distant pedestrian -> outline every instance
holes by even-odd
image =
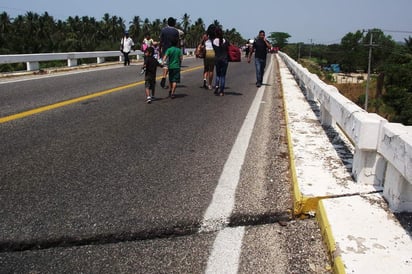
[[[212,85],[214,73],[215,63],[215,51],[213,47],[213,42],[212,42],[215,38],[215,25],[210,25],[207,30],[206,35],[206,39],[203,41],[205,49],[204,66],[204,74],[203,87],[208,89],[210,90],[212,89]]]
[[[172,17],[169,17],[167,21],[168,25],[161,30],[160,37],[160,56],[163,60],[163,58],[168,48],[171,47],[172,42],[170,41],[175,41],[179,42],[179,35],[180,37],[179,31],[175,28],[176,24],[176,19]],[[168,64],[164,64],[163,71],[163,75],[160,83],[161,87],[165,88],[166,76],[167,78],[168,70]]]
[[[124,66],[130,65],[129,53],[133,50],[134,50],[134,43],[128,32],[127,31],[124,33],[124,37],[121,39],[120,46],[120,50],[123,54],[124,58]]]
[[[162,67],[162,66],[154,56],[154,48],[152,47],[148,47],[145,51],[144,53],[145,57],[143,68],[145,72],[145,85],[146,101],[147,103],[151,103],[155,98],[155,87],[156,73],[157,67]]]
[[[266,60],[268,49],[270,49],[271,45],[265,36],[265,32],[262,30],[260,30],[258,36],[253,43],[248,57],[248,63],[250,63],[252,54],[255,53],[255,57],[256,79],[256,86],[259,87],[263,84],[263,78],[264,72],[266,65]]]
[[[165,51],[163,58],[163,64],[168,64],[169,82],[169,95],[171,99],[174,99],[177,85],[177,83],[180,83],[180,75],[181,63],[183,59],[183,55],[181,49],[177,47],[179,39],[171,39],[170,44],[171,42],[171,46]]]
[[[215,92],[216,95],[224,96],[224,91],[226,83],[226,76],[228,65],[228,41],[223,38],[223,33],[222,28],[216,27],[215,33],[216,37],[213,40],[213,47],[215,51],[215,65],[216,69]]]
[[[146,49],[150,47],[153,47],[154,43],[155,43],[153,39],[151,37],[149,33],[146,33],[146,34],[142,42],[141,49],[142,52],[145,52]]]

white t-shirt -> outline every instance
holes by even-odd
[[[124,36],[126,37],[122,38],[121,43],[122,45],[123,43],[123,51],[126,52],[130,52],[132,48],[134,45],[134,44],[133,40],[129,37]]]

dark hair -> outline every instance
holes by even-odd
[[[168,25],[173,27],[174,26],[176,25],[176,19],[172,17],[169,17],[167,21]]]
[[[146,52],[150,53],[148,54],[152,56],[154,53],[154,48],[153,47],[150,47],[146,48],[145,52]]]
[[[210,25],[209,25],[206,32],[209,37],[209,39],[213,40],[216,36],[216,25],[212,24]]]
[[[219,45],[221,46],[223,43],[223,32],[221,28],[220,27],[216,27],[215,34],[217,39],[218,37],[219,41]]]

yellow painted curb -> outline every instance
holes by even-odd
[[[290,170],[292,183],[293,199],[293,214],[296,216],[306,212],[307,213],[305,204],[306,204],[305,200],[301,193],[298,182],[296,171],[295,161],[292,140],[289,125],[289,119],[287,109],[287,105],[284,94],[283,87],[282,83],[280,85],[280,90],[282,95],[282,99],[284,108],[284,115],[286,127],[286,132],[288,149],[289,157]],[[278,66],[279,67],[278,59],[276,59]],[[280,82],[282,82],[282,79],[280,76]]]
[[[331,260],[333,264],[333,272],[336,274],[346,274],[346,273],[343,261],[340,255],[340,250],[336,247],[336,243],[332,233],[330,225],[322,200],[320,200],[317,209],[316,214],[316,218],[319,224],[324,241],[328,249],[329,255]]]
[[[280,87],[284,108],[284,115],[285,119],[287,140],[290,165],[291,178],[293,187],[292,186],[293,196],[293,201],[294,205],[293,210],[293,214],[296,216],[304,214],[308,214],[312,212],[316,212],[318,205],[319,201],[325,197],[315,197],[305,196],[301,193],[297,176],[295,162],[295,158],[294,156],[292,139],[289,126],[289,119],[287,109],[287,104],[285,98],[283,89],[283,85],[281,83]],[[276,59],[277,63],[279,61]],[[282,79],[279,80],[282,81]]]

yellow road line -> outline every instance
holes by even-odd
[[[3,117],[0,118],[0,124],[27,117],[47,111],[59,108],[76,103],[88,100],[105,95],[116,92],[126,89],[135,87],[144,83],[144,81],[139,81],[139,82],[126,85],[102,91],[88,95],[83,96],[53,104],[44,106],[12,115]],[[187,69],[182,71],[182,73],[185,73],[203,68],[203,66],[198,66],[193,68]],[[161,79],[160,75],[157,79]]]

